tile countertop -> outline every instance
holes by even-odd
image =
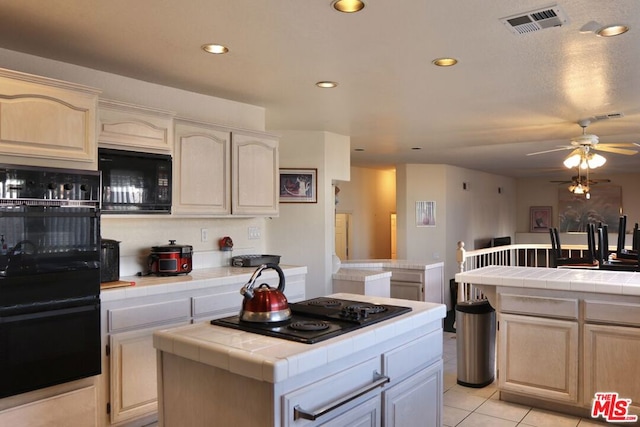
[[[129,276],[119,278],[124,282],[135,282],[135,285],[101,290],[101,301],[117,300],[126,298],[159,294],[184,290],[187,285],[191,290],[232,284],[240,282],[246,283],[257,268],[241,267],[218,267],[214,268],[195,269],[187,275],[167,276]],[[307,274],[307,266],[299,266],[279,265],[286,275]],[[277,277],[277,273],[273,270],[266,270],[262,273],[261,278]]]
[[[588,292],[618,295],[640,295],[640,273],[600,270],[529,267],[489,266],[454,275],[457,282],[481,285],[506,286],[516,287]]]
[[[341,261],[341,268],[375,268],[380,269],[385,268],[412,269],[423,270],[444,265],[443,261],[433,262],[390,259],[370,259],[368,260],[349,260]]]
[[[294,376],[319,368],[336,360],[377,345],[405,333],[418,333],[428,323],[442,319],[446,314],[446,306],[439,304],[342,293],[329,295],[333,297],[375,303],[409,306],[412,311],[391,319],[353,331],[331,339],[314,344],[305,344],[213,325],[208,322],[156,331],[153,338],[154,345],[157,349],[248,377],[272,383],[280,382]]]
[[[340,268],[337,272],[332,275],[332,278],[337,280],[354,281],[363,281],[363,282],[386,278],[392,276],[392,273],[390,271],[386,271],[374,269],[368,269],[363,270],[354,268]]]

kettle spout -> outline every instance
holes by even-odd
[[[261,275],[262,271],[268,268],[267,264],[262,264],[256,269],[247,283],[241,288],[240,293],[247,299],[252,299],[254,295],[253,288],[257,279]]]

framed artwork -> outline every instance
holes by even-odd
[[[280,203],[317,203],[317,169],[297,169],[281,168],[279,171],[279,199]]]
[[[622,210],[622,195],[621,186],[612,184],[608,185],[599,184],[591,186],[589,200],[582,194],[574,194],[570,192],[564,187],[558,188],[558,205],[559,213],[558,226],[559,232],[586,232],[589,223],[593,223],[597,225],[599,223],[608,224],[608,233],[618,233],[619,220]]]
[[[552,224],[552,206],[531,206],[530,209],[530,232],[548,232]]]
[[[436,227],[436,218],[435,201],[416,201],[416,227]]]

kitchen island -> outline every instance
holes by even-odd
[[[371,259],[367,260],[347,260],[341,262],[341,271],[348,269],[355,269],[363,271],[369,270],[391,272],[390,283],[390,297],[396,298],[439,303],[445,303],[444,272],[444,262],[438,262],[432,263],[417,261],[390,259]],[[334,284],[336,278],[334,274]]]
[[[413,311],[315,344],[305,344],[203,323],[154,332],[154,343],[158,356],[159,418],[161,425],[201,426],[216,425],[254,426],[343,425],[432,426],[441,426],[442,412],[442,319],[446,313],[446,306],[439,304],[348,294],[332,294],[333,298],[410,307]]]
[[[637,356],[640,352],[640,277],[639,273],[577,269],[558,269],[523,267],[490,266],[456,274],[456,282],[476,285],[488,298],[497,313],[498,331],[497,355],[498,387],[502,400],[589,417],[595,393],[618,393],[620,399],[631,399],[630,414],[640,414],[640,377],[637,373]]]

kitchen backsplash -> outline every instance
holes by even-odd
[[[265,252],[265,218],[234,218],[226,219],[159,217],[113,217],[102,215],[101,234],[103,238],[120,241],[120,276],[131,276],[148,271],[147,260],[152,246],[164,245],[173,239],[178,244],[193,246],[193,269],[216,267],[229,265],[231,256]],[[232,251],[220,251],[218,241],[225,236],[230,236],[234,243]],[[202,242],[203,228],[207,237],[207,242]]]

